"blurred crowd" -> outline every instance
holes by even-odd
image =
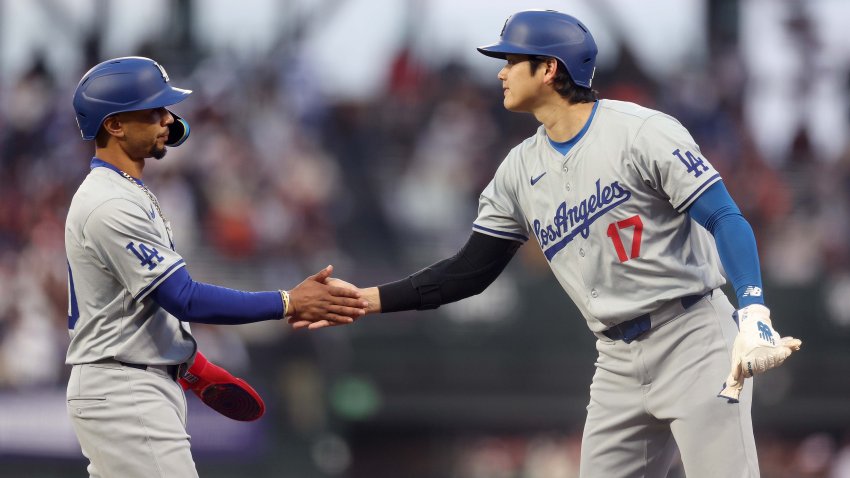
[[[455,251],[468,236],[479,194],[508,150],[536,128],[533,118],[503,112],[495,64],[492,79],[483,83],[459,64],[427,69],[405,51],[399,52],[386,76],[385,95],[366,101],[337,101],[319,93],[312,82],[317,67],[293,51],[283,50],[252,61],[224,56],[206,56],[190,63],[169,63],[167,52],[140,52],[161,60],[176,86],[194,89],[194,95],[174,109],[191,123],[191,139],[155,164],[151,159],[143,178],[161,202],[194,278],[236,288],[260,290],[290,287],[328,263],[334,264],[339,276],[364,285],[393,279]],[[662,81],[645,76],[626,52],[613,69],[597,72],[595,85],[604,98],[638,102],[674,115],[693,133],[705,156],[723,175],[724,181],[757,234],[766,280],[785,286],[820,286],[826,299],[827,325],[844,334],[850,325],[850,246],[850,149],[842,137],[815,139],[805,125],[791,131],[784,151],[765,150],[752,134],[752,108],[745,99],[751,80],[740,52],[733,48],[716,50],[705,69],[682,71]],[[28,73],[0,86],[0,392],[63,387],[68,369],[63,365],[67,339],[67,289],[63,239],[64,220],[70,198],[87,172],[94,145],[80,139],[70,101],[75,84],[61,83],[37,58]],[[575,477],[577,436],[548,436],[534,439],[484,438],[458,448],[457,477]],[[840,437],[815,434],[788,441],[766,435],[760,441],[764,477],[850,477],[850,445]],[[279,324],[243,328],[193,326],[208,354],[241,373],[249,373],[252,349],[286,340],[289,333]],[[549,275],[533,244],[523,248],[520,268],[529,274]],[[811,94],[807,81],[774,77],[776,82],[794,81],[795,106]],[[835,104],[847,105],[848,89],[846,78]]]
[[[577,478],[581,435],[539,434],[531,436],[490,436],[476,437],[465,444],[455,462],[455,477],[461,478]],[[850,444],[845,443],[844,448],[839,448],[832,438],[823,434],[814,434],[796,439],[783,438],[772,436],[764,437],[759,440],[760,475],[765,478],[845,478],[850,476]],[[679,464],[668,473],[668,478],[685,478],[683,467]]]

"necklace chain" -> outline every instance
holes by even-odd
[[[157,210],[164,223],[168,226],[168,222],[161,209],[159,204],[157,200],[150,191],[149,191],[147,187],[139,183],[134,179],[127,173],[122,170],[119,170],[123,177],[135,185],[145,193],[153,203]]]

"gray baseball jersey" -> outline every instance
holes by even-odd
[[[154,198],[115,168],[95,158],[90,172],[73,197],[66,221],[65,243],[69,272],[69,302],[68,325],[71,339],[66,358],[68,364],[91,363],[114,357],[118,361],[150,365],[180,364],[187,361],[194,353],[196,346],[189,326],[160,308],[148,295],[158,284],[184,265],[183,259],[174,249],[170,229],[153,203]]]
[[[559,282],[584,315],[591,330],[597,332],[652,311],[672,299],[707,292],[725,283],[712,236],[683,213],[699,194],[721,179],[685,128],[671,116],[631,103],[601,99],[596,104],[588,126],[565,156],[551,145],[542,125],[536,134],[511,150],[480,197],[479,212],[473,226],[477,232],[524,241],[534,235]]]

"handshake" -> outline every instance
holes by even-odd
[[[281,291],[285,309],[284,316],[294,329],[308,328],[314,329],[351,323],[364,314],[380,312],[380,298],[376,287],[361,289],[345,281],[330,277],[334,267],[329,266],[307,278],[290,291]]]
[[[330,277],[333,267],[329,266],[308,278],[290,291],[280,291],[284,303],[286,320],[296,329],[305,328],[313,329],[350,323],[367,313],[380,311],[380,301],[376,287],[361,290],[349,283]],[[265,413],[265,405],[259,393],[243,379],[234,376],[222,367],[211,362],[198,350],[190,367],[177,380],[185,391],[192,391],[203,403],[224,416],[239,421],[255,421]]]

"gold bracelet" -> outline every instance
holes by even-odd
[[[279,290],[282,299],[284,311],[283,312],[283,319],[287,319],[291,316],[287,313],[289,313],[290,307],[290,296],[288,292],[284,290]]]

